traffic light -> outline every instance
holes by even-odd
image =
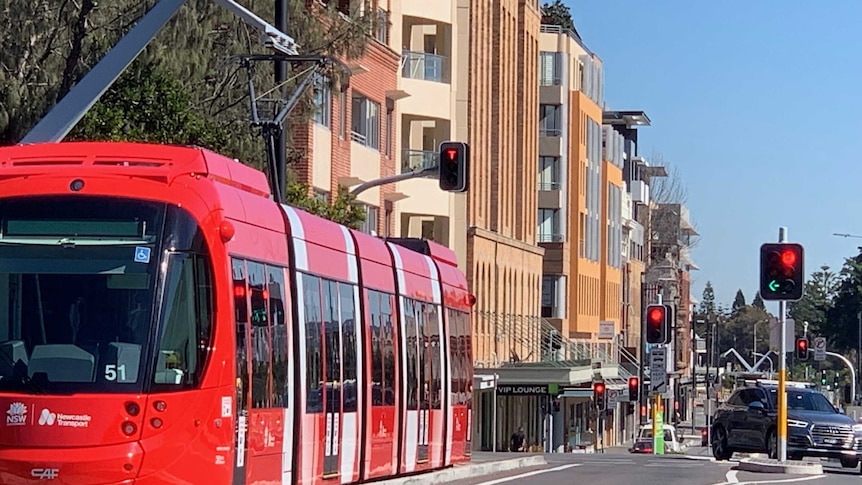
[[[802,298],[804,283],[804,253],[803,248],[800,244],[792,243],[766,243],[761,246],[760,263],[761,267],[760,276],[760,295],[763,300],[798,300]]]
[[[839,372],[837,371],[835,371],[833,384],[834,390],[835,388],[836,392],[840,384],[839,376]]]
[[[604,382],[596,382],[593,386],[593,396],[595,404],[598,410],[604,410],[606,406],[606,387]]]
[[[637,402],[639,397],[639,379],[636,377],[630,377],[628,381],[629,401],[632,402]]]
[[[826,370],[824,369],[822,370],[821,371],[821,384],[822,386],[826,386],[827,385],[827,381]]]
[[[469,147],[465,142],[441,142],[439,153],[439,186],[441,190],[452,192],[466,192],[469,187]]]
[[[804,361],[808,360],[809,340],[805,337],[801,337],[796,339],[796,356],[798,360]]]
[[[669,330],[672,317],[672,308],[668,305],[661,305],[656,304],[652,305],[648,305],[646,311],[646,337],[647,343],[654,344],[665,344],[669,343],[670,332]]]

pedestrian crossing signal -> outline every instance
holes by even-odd
[[[469,187],[469,147],[466,143],[449,141],[441,143],[439,153],[439,186],[441,190],[451,192],[466,192]]]

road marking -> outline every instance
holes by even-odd
[[[794,483],[824,478],[828,475],[816,475],[801,477],[783,479],[767,480],[757,480],[740,482],[737,476],[738,470],[729,470],[726,475],[726,481],[715,485],[727,485],[731,484],[738,485],[748,485],[771,484]]]
[[[671,463],[667,461],[654,461],[646,464],[643,466],[650,467],[675,468],[696,468],[701,466],[699,464],[689,463]]]
[[[637,463],[633,460],[610,459],[606,460],[597,460],[593,459],[591,460],[586,460],[581,463],[586,464],[596,464],[600,465],[611,464],[633,464]]]
[[[817,479],[824,478],[828,475],[815,475],[803,477],[785,479],[769,480],[757,480],[753,481],[739,482],[739,485],[771,484],[788,483],[807,481]]]
[[[550,472],[560,471],[579,466],[582,464],[568,464],[566,465],[560,466],[553,468],[529,472],[514,476],[497,479],[480,483],[476,485],[495,485],[501,483],[529,477]]]
[[[738,483],[737,475],[738,471],[736,470],[731,470],[727,472],[726,477],[726,482],[729,483]]]

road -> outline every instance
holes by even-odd
[[[518,469],[503,473],[450,482],[448,485],[503,485],[523,483],[531,485],[575,485],[580,484],[599,485],[715,485],[750,484],[792,484],[796,483],[818,485],[862,484],[862,478],[859,474],[859,469],[848,470],[837,468],[826,468],[827,474],[818,476],[808,476],[754,473],[735,470],[736,462],[714,462],[706,460],[697,460],[671,455],[664,456],[621,454],[545,454],[548,465]]]

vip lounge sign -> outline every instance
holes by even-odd
[[[559,388],[558,384],[537,385],[517,384],[513,385],[498,385],[497,390],[497,395],[518,396],[556,395],[559,394]]]

